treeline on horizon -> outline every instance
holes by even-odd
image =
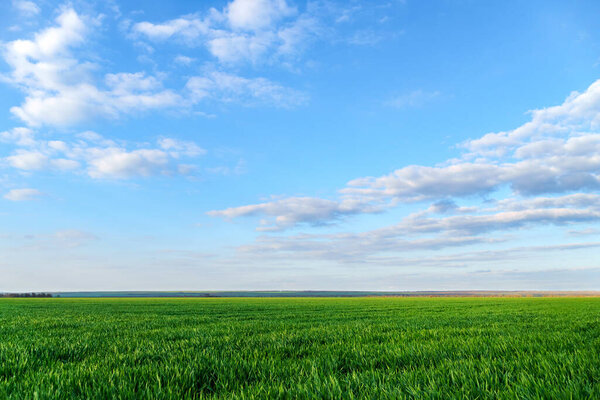
[[[39,293],[33,292],[29,292],[31,293],[0,293],[0,297],[19,298],[48,298],[53,297],[51,293],[45,293],[41,292]]]

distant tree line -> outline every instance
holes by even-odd
[[[0,297],[19,298],[46,298],[53,297],[51,293],[38,292],[40,293],[32,292],[30,293],[0,293]]]

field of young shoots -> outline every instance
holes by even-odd
[[[266,398],[333,399],[471,398],[475,399],[600,399],[600,298],[290,298],[246,299],[0,299],[0,398],[17,399],[187,399],[262,399]]]

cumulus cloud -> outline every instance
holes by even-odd
[[[533,111],[532,120],[512,131],[488,134],[462,145],[470,151],[460,159],[447,161],[449,165],[436,167],[414,166],[405,167],[385,176],[373,178],[361,178],[350,182],[341,192],[374,196],[392,197],[400,201],[410,201],[444,197],[461,197],[478,194],[485,194],[504,186],[509,186],[516,193],[524,195],[535,195],[573,191],[597,190],[600,186],[600,135],[597,131],[600,126],[600,81],[596,81],[584,93],[572,93],[562,105]],[[477,157],[477,162],[468,161]]]
[[[527,197],[546,195],[555,195],[578,192],[571,197],[558,199],[546,198],[534,199],[532,204],[541,207],[545,204],[555,204],[555,211],[527,211],[527,217],[507,211],[492,218],[483,216],[463,217],[436,221],[436,224],[456,223],[506,226],[506,221],[515,226],[537,221],[573,221],[594,218],[596,214],[588,209],[597,199],[584,193],[600,189],[600,106],[600,81],[592,84],[584,93],[572,93],[562,105],[533,111],[531,121],[512,131],[489,134],[461,145],[469,151],[460,157],[436,166],[413,165],[404,167],[384,176],[357,178],[347,183],[346,187],[339,190],[340,198],[332,201],[328,211],[313,215],[298,213],[289,208],[273,207],[272,203],[261,203],[228,210],[228,216],[263,215],[289,222],[278,227],[291,227],[306,222],[316,226],[338,218],[337,208],[349,200],[359,203],[362,208],[355,213],[368,212],[374,205],[379,210],[402,203],[432,201],[437,203],[464,198],[478,198],[489,196],[503,188],[509,188],[522,205],[528,202]],[[581,203],[582,210],[562,210],[568,201]],[[226,214],[213,211],[210,215],[221,216]]]
[[[36,142],[34,136],[34,131],[28,128],[22,127],[18,127],[7,131],[0,132],[0,142],[9,143],[14,143],[20,146],[33,146]]]
[[[169,39],[178,40],[185,44],[192,46],[202,45],[206,47],[212,56],[222,63],[229,64],[241,62],[249,62],[256,63],[296,54],[309,39],[317,35],[321,30],[316,17],[308,10],[300,14],[297,9],[287,4],[286,0],[233,0],[221,10],[212,9],[204,16],[196,14],[187,15],[160,23],[153,23],[146,21],[137,23],[132,26],[134,36],[143,37],[153,41],[163,41]]]
[[[161,109],[191,110],[201,101],[236,102],[246,105],[263,105],[281,107],[294,107],[305,103],[308,97],[304,92],[292,89],[262,77],[246,77],[223,71],[240,62],[261,63],[280,62],[289,67],[291,63],[311,41],[329,31],[323,18],[335,19],[341,11],[331,6],[309,3],[300,10],[284,0],[232,0],[219,10],[212,8],[205,13],[188,14],[166,21],[156,23],[144,21],[128,25],[129,37],[144,45],[150,46],[142,40],[155,42],[175,40],[190,46],[204,46],[217,61],[215,71],[192,77],[184,88],[171,89],[163,87],[164,76],[160,73],[128,72],[100,74],[103,66],[97,57],[84,50],[93,45],[94,32],[102,25],[103,16],[92,16],[79,13],[68,5],[61,8],[53,24],[28,37],[0,44],[0,51],[10,70],[3,78],[20,89],[25,95],[23,102],[11,108],[11,113],[30,127],[52,126],[63,127],[80,124],[95,118],[114,118]],[[13,0],[15,7],[34,13],[37,6],[33,2]],[[174,59],[175,63],[185,66],[191,65],[196,59],[178,54]]]
[[[71,8],[65,8],[56,19],[54,26],[41,30],[31,39],[19,39],[1,45],[2,56],[11,69],[5,79],[22,90],[26,94],[23,103],[10,109],[12,113],[31,128],[46,125],[63,127],[81,123],[94,118],[113,118],[159,109],[190,108],[201,101],[238,102],[247,105],[266,105],[280,107],[293,107],[304,103],[308,97],[303,93],[283,86],[262,77],[248,78],[229,73],[208,70],[205,75],[192,77],[180,92],[163,87],[163,78],[162,74],[150,75],[144,72],[106,73],[100,81],[93,73],[101,68],[96,62],[77,58],[75,52],[88,43],[92,29],[100,24],[100,20],[79,14]],[[262,53],[261,36],[257,34],[247,38],[247,33],[223,33],[206,44],[220,57],[229,60],[238,56],[257,57]],[[170,22],[163,26],[137,25],[135,29],[154,39],[166,38],[176,34],[191,38],[204,26],[191,15]],[[192,58],[179,56],[176,62],[190,64]],[[2,132],[1,138],[10,134],[20,134],[16,132]],[[286,41],[291,40],[286,33]]]
[[[47,164],[49,160],[47,156],[41,152],[37,151],[21,150],[17,150],[16,154],[6,157],[6,161],[13,167],[19,169],[27,171],[39,170],[44,169]]]
[[[285,0],[234,0],[227,5],[225,12],[229,23],[234,29],[253,30],[263,29],[270,26],[282,18],[293,15],[298,11],[294,8],[289,6]]]
[[[377,28],[359,29],[349,39],[347,34],[336,34],[335,26],[341,22],[345,22],[346,28],[361,14],[365,14],[365,7],[345,4],[336,4],[331,2],[311,1],[297,7],[287,0],[232,0],[220,9],[211,8],[208,12],[183,15],[177,18],[161,22],[142,21],[131,25],[132,36],[139,40],[145,39],[155,43],[169,40],[189,46],[202,46],[222,65],[228,66],[246,63],[257,64],[266,64],[281,63],[289,67],[301,55],[308,45],[316,40],[326,39],[331,42],[372,45],[388,37]],[[421,101],[415,97],[437,96],[435,93],[422,92],[414,95],[414,101]]]
[[[79,147],[73,149],[74,153],[80,155],[87,163],[87,172],[91,178],[100,178],[123,179],[139,177],[146,177],[156,175],[176,175],[181,174],[186,175],[194,171],[188,164],[182,164],[179,159],[192,159],[205,153],[196,143],[189,142],[187,148],[181,147],[181,143],[173,139],[161,138],[157,148],[145,148],[130,150],[119,146],[97,147]]]
[[[42,195],[42,194],[39,190],[30,188],[22,188],[20,189],[13,189],[6,193],[3,197],[8,200],[17,202],[20,201],[27,201],[32,200]]]
[[[16,169],[24,171],[65,171],[84,172],[93,178],[124,179],[157,175],[188,175],[194,172],[196,166],[190,163],[207,152],[194,142],[165,137],[159,138],[154,146],[142,145],[135,148],[123,142],[117,143],[91,131],[87,131],[77,135],[75,140],[50,140],[32,139],[34,142],[27,142],[25,147],[19,147],[10,155],[2,159],[5,163]],[[17,144],[22,140],[21,135],[7,135]]]
[[[497,165],[482,163],[461,163],[454,165],[439,167],[430,167],[414,165],[402,168],[388,175],[374,178],[370,177],[356,179],[349,182],[347,187],[341,190],[341,193],[374,197],[389,197],[411,202],[435,198],[442,198],[450,196],[466,196],[490,192],[502,182],[499,176],[502,167]]]
[[[107,177],[118,178],[130,178],[136,176],[140,176],[144,177],[154,175],[164,170],[168,163],[168,155],[163,151],[155,149],[144,149],[129,151],[117,148],[99,149],[92,150],[93,156],[89,162],[89,175],[94,178],[103,178]]]
[[[543,151],[541,146],[548,145],[547,139],[557,136],[561,137],[572,136],[591,130],[597,130],[600,126],[600,115],[598,111],[600,107],[600,79],[591,85],[582,93],[574,92],[560,105],[531,111],[532,120],[513,130],[487,134],[480,138],[464,142],[463,146],[472,152],[474,156],[493,156],[504,155],[518,147],[537,142],[534,146]]]
[[[56,19],[56,25],[36,33],[32,40],[22,39],[12,41],[2,45],[2,56],[12,69],[6,79],[26,93],[25,101],[21,105],[10,108],[13,114],[30,126],[50,125],[63,126],[81,122],[89,118],[98,116],[115,118],[125,113],[175,106],[181,102],[180,96],[169,90],[162,89],[157,77],[147,76],[143,72],[133,73],[106,74],[104,88],[95,83],[91,72],[99,67],[91,61],[81,61],[73,55],[73,49],[80,47],[85,43],[91,28],[99,24],[99,20],[80,15],[71,8],[65,8]]]

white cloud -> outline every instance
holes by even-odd
[[[388,175],[375,178],[361,178],[351,181],[342,193],[349,194],[392,198],[401,201],[409,201],[448,197],[459,197],[487,193],[508,185],[516,194],[529,195],[575,191],[596,190],[600,188],[600,135],[597,131],[600,126],[600,81],[594,83],[583,94],[572,94],[562,105],[534,111],[531,121],[512,131],[490,134],[464,144],[471,152],[456,160],[451,160],[445,165],[437,167],[411,166],[400,169]],[[477,157],[475,162],[469,161]]]
[[[245,174],[246,170],[246,163],[244,159],[239,159],[235,165],[231,166],[225,166],[225,165],[213,167],[206,168],[206,171],[212,174],[228,176]]]
[[[362,196],[385,197],[401,199],[405,201],[418,201],[433,198],[443,198],[449,196],[465,196],[489,192],[497,187],[502,181],[500,175],[502,168],[496,165],[481,163],[463,163],[444,167],[428,167],[416,165],[405,167],[385,176],[374,178],[369,177],[356,179],[349,182],[348,187],[341,190],[342,193]]]
[[[4,132],[0,132],[0,142],[14,143],[20,146],[31,146],[36,143],[33,130],[23,127],[17,127]]]
[[[64,246],[69,247],[77,247],[82,245],[90,241],[95,241],[100,239],[97,236],[91,233],[79,230],[73,229],[69,229],[57,231],[51,235],[50,239]]]
[[[600,210],[600,195],[595,194],[577,193],[568,195],[556,197],[541,197],[525,199],[519,198],[508,198],[497,201],[494,209],[499,210],[504,210],[515,211],[529,209],[552,208],[577,207],[578,208],[591,208]]]
[[[193,101],[197,102],[203,99],[213,98],[223,102],[232,102],[241,103],[247,105],[254,105],[261,104],[287,108],[303,104],[307,99],[307,95],[299,91],[284,87],[265,78],[246,78],[222,72],[214,71],[202,76],[191,77],[186,84],[186,89],[188,90]]]
[[[208,72],[205,76],[193,77],[182,92],[162,87],[163,76],[159,73],[153,76],[143,72],[98,74],[102,67],[95,56],[84,50],[93,45],[94,30],[102,24],[102,16],[93,17],[77,13],[72,7],[66,6],[61,8],[54,25],[35,33],[32,38],[19,39],[1,45],[2,56],[11,69],[4,79],[22,90],[25,95],[23,103],[11,108],[12,114],[31,127],[50,126],[64,127],[82,123],[95,118],[115,118],[156,109],[177,108],[191,108],[201,99],[229,102],[238,101],[246,105],[266,105],[290,107],[305,103],[307,95],[261,77],[250,78],[224,72]],[[132,36],[154,41],[179,40],[190,46],[203,45],[220,63],[229,64],[241,62],[266,63],[280,62],[289,67],[292,59],[313,39],[328,31],[325,20],[338,12],[331,7],[308,3],[302,12],[282,0],[234,0],[219,10],[212,8],[203,15],[190,14],[161,23],[142,22],[126,25]],[[190,65],[195,59],[179,54],[173,60],[180,65]]]
[[[6,157],[6,161],[13,167],[19,169],[27,171],[42,170],[47,166],[49,160],[47,156],[39,151],[17,150],[13,156]]]
[[[29,87],[35,87],[48,90],[60,90],[68,81],[85,76],[87,72],[86,67],[78,63],[70,54],[70,48],[82,44],[92,22],[84,21],[72,8],[64,11],[56,18],[57,26],[46,29],[34,35],[34,40],[16,40],[3,45],[3,55],[8,64],[13,68],[11,76],[15,83]]]
[[[4,158],[4,162],[14,168],[25,171],[67,171],[80,172],[85,171],[91,178],[125,179],[155,175],[188,175],[193,173],[197,168],[191,161],[205,154],[205,150],[193,142],[166,137],[159,138],[155,146],[143,145],[133,149],[126,143],[109,140],[94,132],[87,131],[77,135],[75,140],[49,140],[33,139],[25,144],[20,143],[21,135],[8,135],[19,147],[12,154]]]
[[[293,22],[277,31],[277,35],[279,42],[277,49],[277,55],[285,57],[296,56],[312,41],[318,37],[322,37],[326,35],[327,30],[319,20],[310,11],[301,15]]]
[[[562,208],[529,209],[517,211],[505,211],[481,210],[484,214],[474,215],[463,215],[438,218],[432,218],[423,213],[416,213],[408,216],[396,225],[358,233],[314,234],[299,234],[291,236],[262,236],[253,244],[240,246],[239,251],[243,254],[268,255],[268,257],[280,257],[298,260],[306,258],[310,259],[331,260],[355,263],[388,263],[392,265],[417,265],[428,262],[446,266],[459,260],[446,257],[428,257],[424,260],[407,260],[402,257],[403,253],[485,244],[503,243],[507,240],[502,237],[494,237],[491,233],[542,225],[571,226],[581,222],[594,223],[600,221],[600,204],[594,209]]]
[[[569,235],[580,236],[594,235],[598,235],[600,234],[600,230],[593,228],[588,228],[584,229],[577,229],[568,231]]]
[[[69,159],[61,158],[57,158],[59,159],[54,159],[50,161],[50,164],[52,168],[62,171],[75,170],[79,169],[82,165],[77,161]]]
[[[309,10],[300,14],[295,8],[288,5],[285,0],[234,0],[226,5],[222,11],[212,9],[203,17],[197,14],[187,15],[161,23],[141,22],[132,25],[133,36],[141,36],[154,41],[163,41],[169,39],[178,40],[189,46],[205,46],[208,50],[219,62],[227,64],[246,62],[259,63],[293,55],[310,39],[321,32],[317,19]]]
[[[129,178],[137,176],[147,177],[164,171],[169,161],[167,153],[163,151],[155,149],[144,149],[131,151],[129,152],[122,149],[105,149],[101,150],[94,150],[95,156],[89,162],[90,167],[89,172],[90,176],[94,178]]]
[[[206,152],[193,142],[187,142],[169,138],[160,138],[156,147],[147,147],[130,150],[122,146],[118,146],[108,141],[107,146],[96,146],[84,144],[75,147],[71,150],[70,154],[86,162],[88,175],[93,178],[124,179],[157,175],[176,175],[181,174],[186,175],[194,172],[195,167],[186,162],[181,164],[180,160],[192,160],[202,155]]]
[[[179,55],[174,58],[174,62],[182,65],[187,66],[193,63],[195,60],[194,58],[182,55]]]
[[[227,63],[233,63],[242,60],[249,60],[255,63],[259,61],[267,52],[271,46],[274,36],[269,33],[255,34],[251,35],[231,33],[209,40],[207,45],[211,53],[222,62]]]
[[[285,0],[234,0],[227,5],[226,10],[226,14],[228,21],[232,28],[246,30],[258,30],[267,28],[282,18],[291,16],[297,12],[295,8],[289,6]]]
[[[11,107],[11,112],[30,126],[51,125],[61,126],[79,123],[97,114],[109,114],[110,108],[106,103],[103,103],[101,93],[92,85],[81,84],[74,88],[66,88],[57,94],[37,92],[31,95],[26,97],[25,102],[20,106]]]
[[[397,96],[387,102],[388,105],[398,108],[420,107],[429,102],[435,99],[440,97],[441,93],[438,91],[433,91],[429,92],[425,91],[419,89],[404,95]]]
[[[578,222],[592,222],[600,219],[600,214],[599,210],[560,208],[549,208],[545,209],[532,209],[516,211],[505,211],[491,214],[479,215],[470,215],[452,216],[443,218],[409,217],[396,227],[405,234],[410,233],[453,232],[464,234],[479,234],[485,232],[517,228],[528,225],[543,224],[551,224],[560,225]]]
[[[263,220],[261,226],[256,230],[263,231],[274,231],[292,227],[300,223],[305,223],[317,225],[341,218],[347,215],[369,212],[378,212],[377,208],[371,205],[357,203],[349,200],[339,203],[334,201],[316,198],[302,197],[293,197],[275,201],[253,205],[231,208],[223,210],[209,212],[208,215],[222,217],[230,219],[243,216],[262,215],[273,218],[270,220]]]
[[[402,203],[422,201],[446,201],[459,198],[488,196],[502,188],[509,188],[515,196],[533,196],[591,191],[600,189],[600,99],[600,80],[591,85],[587,91],[570,95],[562,105],[535,111],[530,122],[508,133],[488,134],[481,139],[468,142],[465,146],[472,151],[462,156],[435,167],[416,165],[407,166],[381,177],[365,177],[352,180],[340,191],[340,199],[331,201],[327,212],[304,215],[285,208],[274,207],[272,203],[264,203],[229,209],[226,215],[216,211],[210,215],[233,217],[248,215],[263,215],[289,222],[275,225],[280,228],[288,228],[304,222],[314,225],[325,224],[339,217],[335,210],[350,199],[361,206],[358,212],[369,212],[374,208],[378,210]],[[563,210],[568,201],[598,201],[582,193],[576,193],[573,197],[556,199],[542,198],[533,201],[539,208],[546,204],[555,204],[556,211],[527,211],[528,216],[534,221],[554,220],[559,221],[564,218],[570,221],[595,217],[596,213],[589,210],[593,203],[581,204],[582,210]],[[528,220],[507,211],[492,217],[487,216],[455,217],[443,221],[454,224],[458,222],[502,226],[517,225]],[[522,208],[529,201],[519,198]],[[505,222],[513,217],[518,218],[510,224]],[[436,220],[432,222],[438,224],[443,220]],[[320,199],[310,199],[315,203]]]
[[[243,63],[262,64],[270,64],[279,63],[289,68],[294,68],[293,63],[309,44],[318,39],[325,39],[330,42],[372,45],[389,36],[378,27],[358,30],[351,35],[346,32],[336,32],[335,26],[341,21],[351,21],[350,14],[356,17],[361,16],[369,19],[368,23],[378,25],[379,18],[373,18],[373,8],[322,1],[312,1],[302,4],[278,0],[232,0],[220,9],[210,8],[208,12],[184,15],[174,19],[156,23],[144,21],[132,25],[131,32],[134,39],[147,39],[154,42],[170,41],[194,47],[204,46],[218,62],[227,66]],[[345,29],[354,28],[353,23],[347,23]],[[366,20],[358,21],[364,29]],[[374,9],[376,13],[388,11]]]
[[[35,234],[30,234],[26,235],[27,245],[22,246],[22,250],[29,252],[36,252],[50,249],[65,248],[74,248],[99,240],[99,237],[89,232],[76,229],[63,229],[51,233]]]
[[[180,36],[187,40],[192,41],[203,35],[208,33],[210,29],[210,25],[209,21],[202,20],[196,16],[191,15],[171,20],[161,24],[156,24],[145,22],[136,23],[133,27],[133,31],[142,34],[150,39],[157,40],[165,40],[175,36]]]
[[[562,227],[570,227],[579,223],[597,223],[600,219],[600,195],[575,194],[560,197],[532,199],[519,203],[518,199],[508,199],[495,203],[489,208],[462,208],[449,205],[441,206],[437,204],[424,211],[413,213],[394,225],[359,233],[313,234],[302,234],[280,237],[265,236],[260,238],[253,244],[239,247],[242,253],[267,254],[271,257],[279,256],[283,257],[338,260],[353,262],[386,263],[387,255],[391,264],[407,261],[398,256],[398,252],[433,250],[478,244],[491,244],[505,241],[504,237],[494,237],[493,233],[538,226],[551,225]],[[310,203],[299,199],[292,201],[284,199],[277,202],[264,203],[260,205],[235,208],[210,213],[210,215],[231,218],[254,215],[296,217],[296,220],[275,220],[269,231],[286,228],[302,222],[310,222],[318,224],[323,220],[332,220],[332,213],[339,213],[337,217],[342,216],[336,202],[325,203],[320,199],[310,199]],[[441,265],[458,261],[438,258],[429,260]],[[448,212],[461,214],[433,218],[431,214]],[[347,213],[372,211],[349,207]],[[406,265],[422,264],[414,259]]]
[[[206,151],[195,143],[190,141],[185,141],[179,140],[172,138],[162,138],[158,140],[159,147],[168,152],[174,158],[179,158],[181,155],[189,157],[194,157],[206,154]]]
[[[41,10],[40,9],[37,4],[32,1],[22,0],[13,0],[12,3],[13,7],[19,11],[22,15],[31,17],[39,14]]]
[[[205,76],[191,77],[183,91],[184,97],[175,91],[163,88],[161,75],[149,75],[144,72],[105,74],[101,82],[96,82],[93,72],[101,67],[94,62],[79,60],[73,52],[88,42],[88,37],[93,27],[99,24],[99,20],[77,14],[73,9],[67,8],[57,17],[55,26],[43,30],[34,35],[33,40],[16,40],[2,45],[2,55],[12,69],[5,79],[21,89],[26,94],[23,103],[10,109],[13,114],[32,128],[46,125],[62,127],[81,123],[94,118],[118,118],[123,115],[133,114],[156,109],[191,107],[201,100],[215,100],[225,102],[237,102],[247,105],[268,105],[282,107],[291,107],[304,103],[307,97],[304,93],[284,87],[264,78],[247,78],[223,72],[207,72]],[[270,46],[274,33],[222,33],[206,43],[221,58],[231,60],[238,57],[257,58]],[[137,25],[137,29],[147,34],[151,31],[156,33],[155,38],[178,33],[190,38],[197,34],[190,30],[202,30],[199,22],[189,16],[153,30],[147,25]],[[3,132],[0,139],[5,139],[20,132]],[[180,56],[179,62],[188,63],[193,60]]]
[[[49,125],[62,126],[80,123],[94,117],[102,117],[117,118],[122,114],[161,108],[173,107],[182,103],[180,96],[171,90],[160,90],[154,91],[131,87],[129,91],[125,88],[132,82],[119,82],[112,90],[108,91],[101,90],[91,84],[82,84],[72,87],[65,87],[58,93],[37,93],[25,99],[25,103],[18,107],[11,108],[12,113],[31,126]],[[137,74],[122,74],[125,75],[139,75]],[[146,79],[156,79],[150,77]]]
[[[524,146],[528,143],[536,142],[557,136],[567,136],[590,130],[597,130],[600,126],[600,80],[593,83],[584,93],[573,92],[562,105],[531,111],[532,117],[530,121],[514,130],[495,133],[489,133],[480,138],[465,142],[463,146],[471,151],[474,156],[501,156],[520,146]]]
[[[2,45],[2,55],[12,70],[6,78],[25,92],[26,96],[23,104],[11,108],[12,113],[30,126],[51,125],[61,126],[79,123],[93,117],[107,117],[116,118],[122,114],[181,105],[180,96],[169,90],[163,90],[157,77],[147,76],[143,72],[131,73],[107,74],[105,78],[106,88],[96,86],[91,72],[99,66],[90,61],[80,61],[72,54],[72,50],[83,45],[92,27],[98,24],[98,20],[77,14],[73,9],[68,8],[63,10],[56,20],[56,26],[45,29],[34,35],[33,40],[16,40]]]
[[[41,196],[43,194],[39,190],[30,188],[22,188],[20,189],[13,189],[11,190],[3,196],[6,199],[12,201],[25,201],[32,200],[37,197]]]
[[[146,76],[141,72],[136,73],[124,73],[108,74],[105,76],[105,80],[108,87],[111,88],[113,93],[118,96],[125,96],[132,92],[140,92],[151,91],[156,89],[160,89],[161,85],[160,81],[156,77],[150,76]]]
[[[371,46],[376,44],[385,39],[384,35],[375,32],[372,30],[368,29],[355,32],[353,36],[348,39],[348,43],[361,46]],[[408,100],[409,102],[418,103],[414,105],[420,105],[424,102],[440,95],[436,92],[428,93],[420,91],[417,91],[410,94],[407,99],[402,96],[393,100],[399,101],[402,103]],[[398,104],[398,106],[403,106],[403,104]]]

